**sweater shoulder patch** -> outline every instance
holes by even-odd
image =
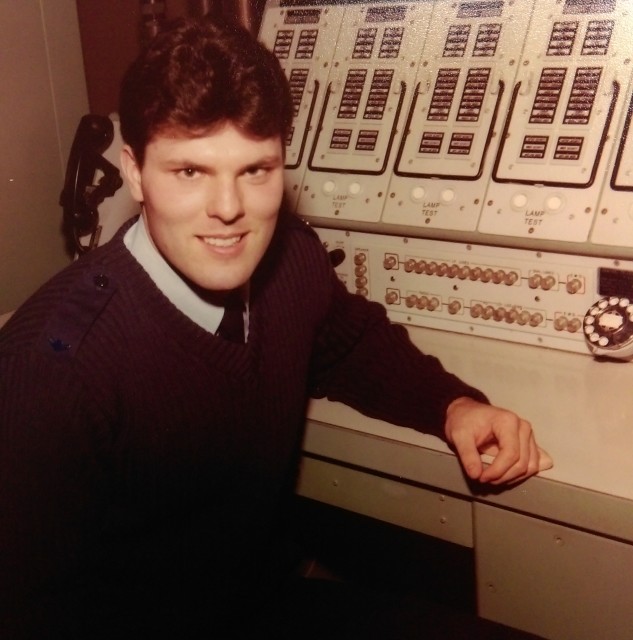
[[[38,347],[46,352],[71,357],[76,354],[84,338],[117,289],[115,280],[107,269],[95,264],[85,271],[53,312],[40,337]]]

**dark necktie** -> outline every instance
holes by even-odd
[[[244,319],[243,315],[244,309],[244,303],[240,295],[236,293],[229,296],[226,301],[224,314],[217,330],[217,335],[227,340],[238,343],[244,343]]]

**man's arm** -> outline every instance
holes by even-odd
[[[517,482],[553,466],[552,460],[548,454],[537,446],[531,424],[514,413],[510,411],[479,402],[469,397],[462,397],[453,401],[449,406],[446,414],[445,433],[447,441],[455,450],[468,477],[483,483],[502,484]],[[481,454],[493,457],[490,466],[484,466]]]

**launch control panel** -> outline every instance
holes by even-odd
[[[277,55],[289,79],[296,114],[287,145],[287,191],[289,204],[315,227],[328,249],[342,249],[345,257],[336,269],[350,291],[383,303],[394,321],[588,354],[628,359],[633,355],[633,147],[631,136],[633,63],[629,44],[633,26],[633,6],[625,0],[422,0],[415,2],[320,3],[314,0],[268,0],[262,19],[259,38]]]

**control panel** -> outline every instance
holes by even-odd
[[[341,250],[346,259],[338,265],[337,272],[349,291],[384,304],[392,320],[408,324],[587,354],[589,349],[598,355],[628,356],[633,338],[633,261],[595,258],[470,244],[327,229],[320,229],[319,233],[328,251]],[[619,337],[628,332],[622,325],[630,326],[626,340]],[[616,297],[615,291],[624,291],[626,296]],[[595,312],[590,310],[599,299]],[[626,343],[627,353],[621,352]]]
[[[286,190],[288,199],[292,206],[296,205],[309,151],[313,146],[315,119],[322,103],[340,27],[346,11],[344,5],[314,6],[292,6],[283,8],[277,3],[269,3],[262,20],[260,40],[275,54],[289,81],[294,113],[292,128],[286,141]]]
[[[259,36],[276,54],[289,78],[295,104],[295,126],[287,142],[288,198],[292,208],[313,225],[326,244],[343,248],[347,258],[336,268],[351,290],[383,303],[393,318],[402,322],[590,354],[629,359],[624,335],[633,319],[629,281],[633,266],[633,106],[633,63],[628,36],[633,32],[633,8],[628,0],[432,0],[375,2],[302,0],[268,0]]]
[[[518,0],[512,3],[493,2],[436,3],[417,73],[414,94],[409,104],[401,142],[394,158],[393,174],[382,220],[391,224],[415,225],[424,228],[475,230],[482,210],[491,166],[497,146],[502,115],[507,111],[523,46],[523,39],[532,11],[532,0]]]
[[[618,122],[625,105],[621,95],[628,88],[631,72],[629,45],[631,29],[630,7],[627,2],[538,0],[535,5],[528,33],[540,36],[534,43],[527,40],[501,134],[500,144],[478,230],[485,232],[515,236],[582,242],[588,240],[596,213]]]
[[[350,5],[345,12],[324,97],[318,115],[314,142],[310,153],[297,208],[306,214],[345,219],[378,221],[383,206],[391,174],[390,165],[405,108],[412,96],[414,79],[420,53],[419,44],[425,40],[432,10],[430,2]]]

